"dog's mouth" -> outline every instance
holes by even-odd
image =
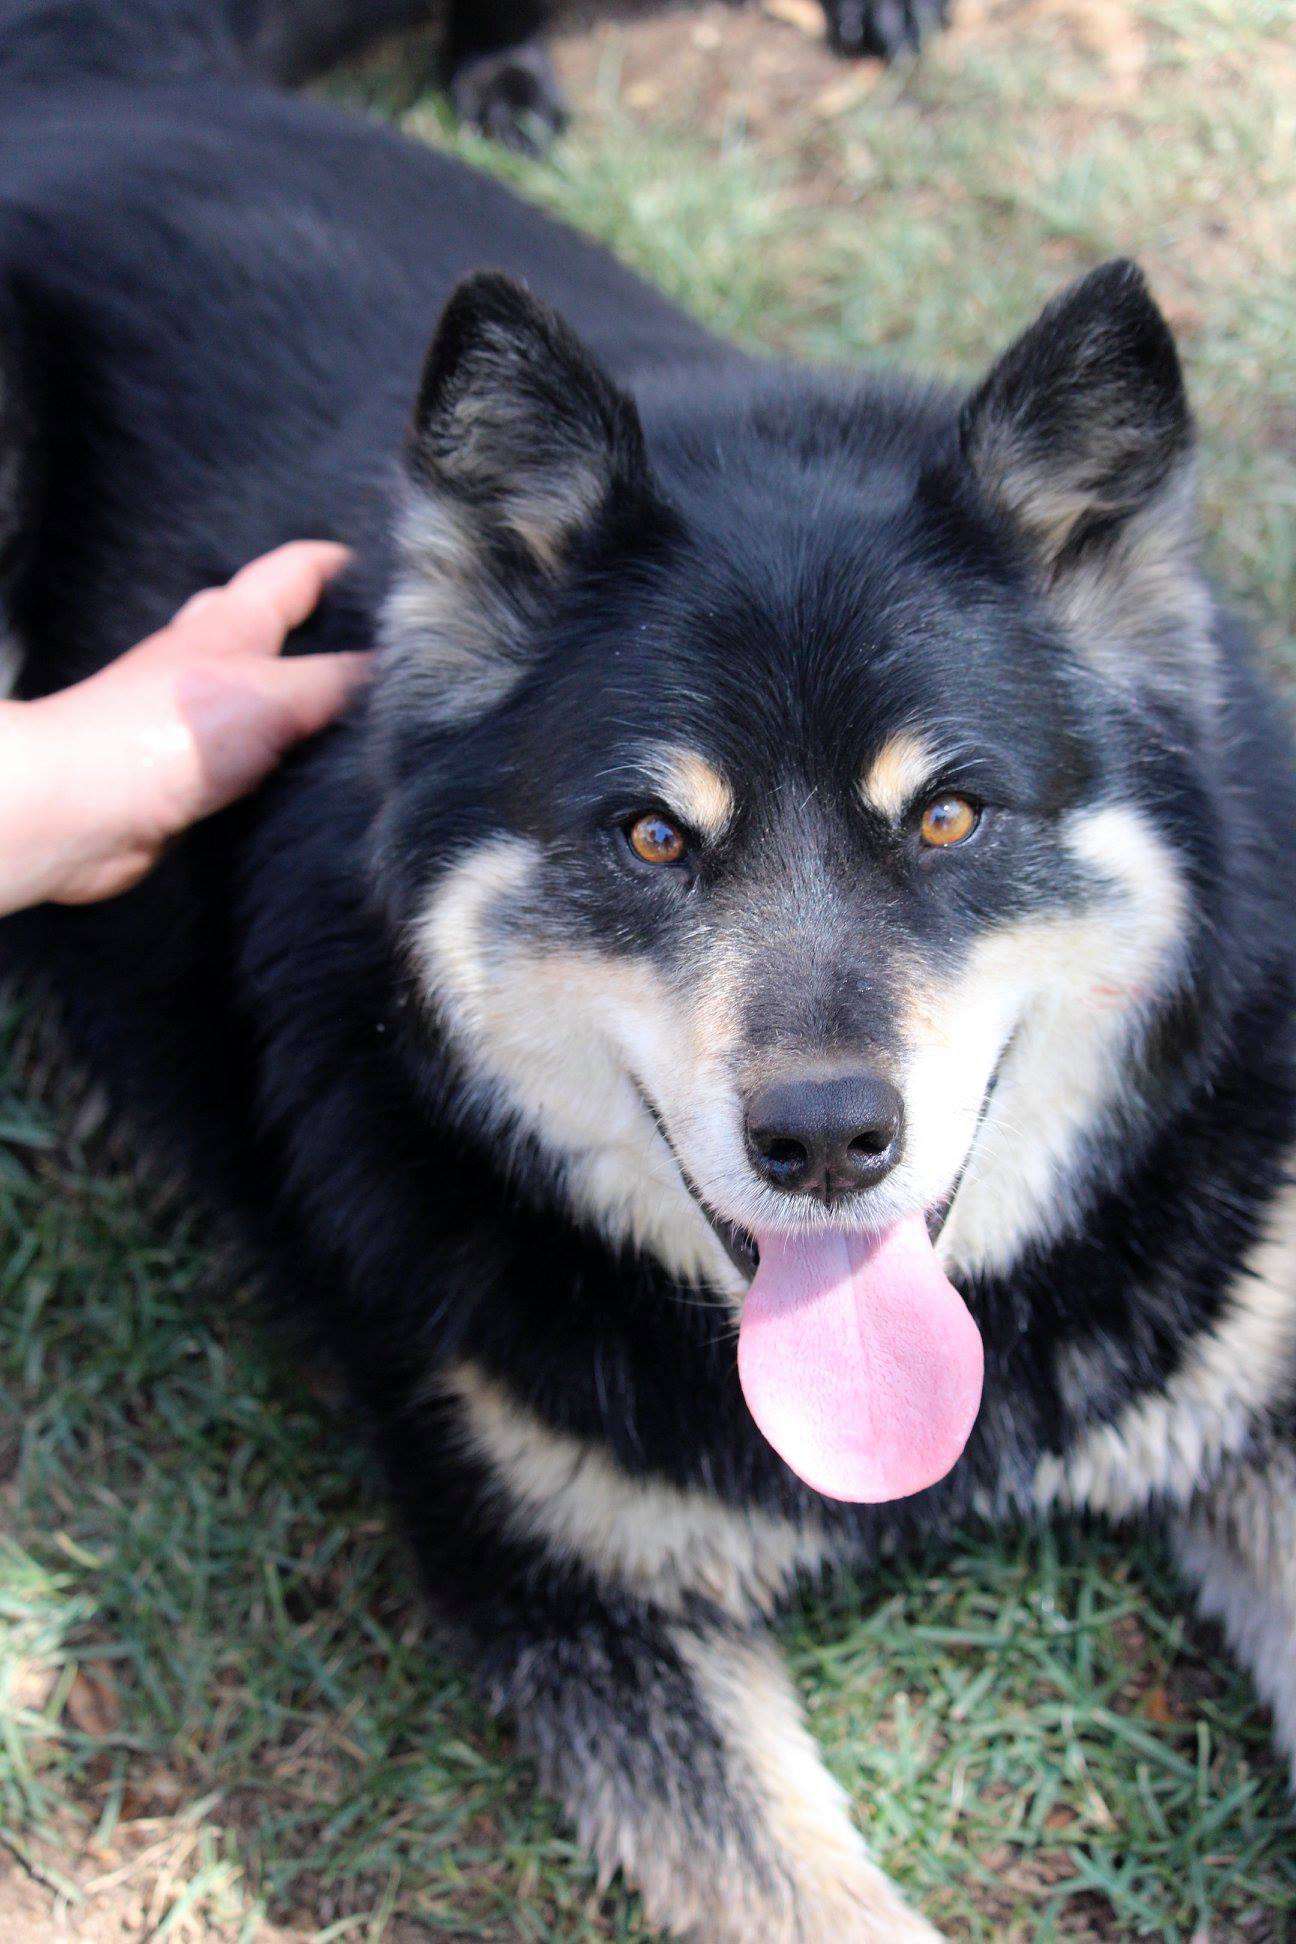
[[[645,1087],[635,1078],[633,1083],[644,1108],[672,1159],[682,1182],[717,1237],[731,1262],[748,1285],[754,1279],[759,1265],[759,1249],[755,1235],[719,1215],[709,1203],[678,1152],[663,1116]]]
[[[708,1205],[687,1176],[682,1177],[729,1259],[746,1283],[750,1284],[757,1272],[759,1265],[759,1248],[755,1238],[751,1233],[717,1215]]]
[[[680,1165],[681,1178],[703,1214],[729,1259],[749,1285],[754,1279],[760,1265],[760,1249],[756,1237],[750,1232],[720,1216],[708,1203],[685,1169]],[[931,1243],[935,1245],[944,1227],[961,1179],[961,1173],[953,1187],[940,1201],[925,1212],[924,1220]]]
[[[711,1205],[683,1161],[671,1137],[663,1116],[642,1084],[636,1078],[634,1085],[645,1109],[673,1160],[682,1182],[716,1236],[728,1258],[748,1285],[755,1279],[760,1263],[760,1249],[756,1235],[719,1214]],[[925,1211],[924,1220],[932,1246],[938,1241],[964,1177],[968,1163],[966,1158],[951,1187],[941,1199]],[[979,1126],[998,1078],[997,1067],[982,1104]]]
[[[663,1117],[642,1085],[638,1093],[691,1195],[746,1286],[738,1336],[738,1374],[748,1408],[758,1428],[794,1472],[825,1497],[857,1502],[878,1502],[911,1495],[942,1479],[960,1457],[980,1409],[984,1352],[977,1325],[936,1259],[935,1246],[966,1173],[976,1134],[957,1178],[939,1202],[869,1233],[829,1224],[795,1234],[779,1228],[748,1231],[715,1211],[676,1149]],[[1000,1074],[1006,1047],[982,1100],[977,1132]]]

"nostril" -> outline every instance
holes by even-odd
[[[753,1139],[753,1145],[761,1160],[771,1172],[783,1177],[799,1174],[807,1168],[810,1158],[806,1147],[799,1141],[792,1138],[775,1135],[755,1135]]]
[[[873,1159],[886,1153],[895,1140],[897,1131],[895,1123],[863,1130],[855,1135],[848,1143],[848,1154],[861,1159]]]

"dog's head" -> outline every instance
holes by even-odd
[[[776,374],[648,400],[642,417],[558,320],[504,278],[475,277],[452,300],[433,348],[416,416],[401,569],[388,605],[386,665],[376,704],[384,767],[383,868],[392,913],[479,1117],[547,1153],[579,1214],[742,1308],[742,1372],[757,1419],[810,1482],[844,1497],[889,1497],[938,1477],[962,1447],[981,1386],[977,1334],[944,1272],[968,1282],[1079,1219],[1084,1185],[1128,1139],[1151,1033],[1185,980],[1195,745],[1214,668],[1207,600],[1194,562],[1189,416],[1171,336],[1133,266],[1112,265],[1056,299],[967,400]]]

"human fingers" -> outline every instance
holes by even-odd
[[[286,657],[267,672],[268,694],[284,709],[288,740],[283,747],[317,732],[337,717],[372,671],[373,654],[358,651]]]
[[[281,640],[312,615],[330,581],[342,570],[352,557],[349,549],[337,543],[321,541],[297,541],[286,544],[250,562],[233,576],[225,591],[239,601],[274,616]]]
[[[225,586],[202,590],[189,599],[155,641],[172,652],[181,649],[279,654],[290,632],[311,617],[329,583],[351,559],[350,550],[334,542],[298,541],[286,544],[242,567]]]

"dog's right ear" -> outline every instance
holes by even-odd
[[[647,488],[647,467],[639,418],[633,400],[618,390],[561,319],[510,277],[488,271],[461,282],[447,306],[427,360],[416,411],[411,450],[415,477],[433,493],[450,498],[486,537],[513,542],[544,573],[555,573],[578,538],[617,498],[623,506]]]
[[[616,387],[561,319],[510,277],[485,271],[466,278],[449,300],[426,362],[408,446],[409,484],[396,579],[388,601],[385,632],[390,655],[418,680],[420,713],[426,718],[467,721],[507,693],[525,664],[534,619],[581,547],[596,533],[634,518],[652,499],[640,419],[633,401]]]

